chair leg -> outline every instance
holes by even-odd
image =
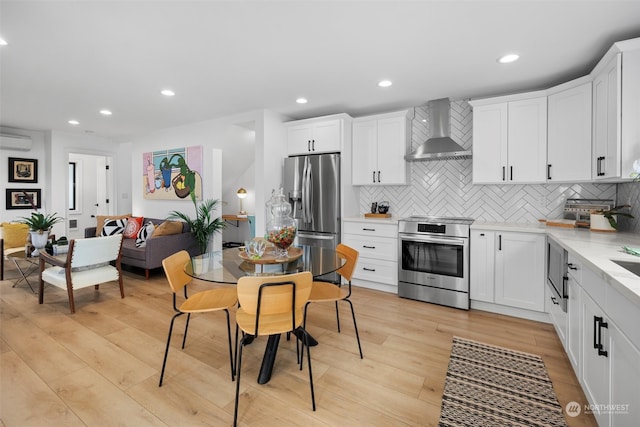
[[[230,361],[231,377],[232,381],[234,381],[235,375],[235,370],[233,354],[232,349],[232,343],[230,325],[230,319],[229,310],[225,309],[226,314],[227,326],[228,338],[228,342]]]
[[[354,326],[355,331],[358,345],[359,348],[360,358],[363,359],[363,355],[357,326],[356,319],[352,302],[347,298],[347,299],[343,300],[349,303],[351,309]]]
[[[145,269],[145,279],[148,280],[149,280],[149,269]]]
[[[120,290],[121,298],[124,298],[125,297],[124,293],[123,284],[123,279],[122,274],[123,273],[119,272],[119,286]]]
[[[308,368],[309,372],[310,390],[311,392],[312,406],[314,412],[316,410],[315,397],[313,381],[312,372],[312,371],[309,342],[307,330],[306,332],[306,328],[303,332],[304,332],[304,345],[306,345],[307,349]]]
[[[42,278],[42,273],[40,274],[39,283],[39,291],[38,296],[39,300],[39,304],[43,304],[44,294],[44,282]]]
[[[163,378],[165,370],[171,338],[175,319],[179,316],[183,315],[185,313],[179,312],[172,317],[168,334],[166,347],[163,362],[159,383],[159,387],[161,387],[163,383]]]
[[[337,329],[339,333],[341,332],[340,327],[339,311],[338,308],[338,301],[335,301],[336,316],[337,320]]]
[[[75,312],[75,305],[73,292],[73,288],[71,284],[67,283],[68,298],[69,300],[70,310],[71,314],[74,314]]]
[[[302,370],[303,368],[304,343],[304,342],[301,343],[300,348],[300,353],[298,356],[298,340],[296,340],[297,360],[300,367],[299,369]],[[303,330],[306,337],[306,325],[307,311],[308,305],[311,303],[307,302],[305,305],[303,316]]]
[[[242,338],[239,349],[239,353],[236,353],[236,370],[237,368],[236,377],[236,393],[235,398],[234,419],[233,426],[236,427],[237,425],[238,405],[239,397],[239,393],[241,373],[242,353],[244,345],[245,337],[244,331],[242,334]]]
[[[189,324],[190,320],[190,314],[192,313],[188,313],[186,322],[184,335],[182,345],[182,349],[184,349],[186,341],[188,329]]]

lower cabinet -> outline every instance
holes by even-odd
[[[535,311],[544,312],[545,306],[545,251],[546,235],[537,233],[509,232],[486,230],[471,230],[471,246],[470,289],[471,299],[486,302]]]
[[[355,285],[388,292],[397,293],[398,257],[398,232],[397,223],[371,220],[353,220],[349,219],[343,221],[343,243],[359,251],[359,258],[353,276],[352,283]]]

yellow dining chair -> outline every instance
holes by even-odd
[[[243,347],[256,337],[260,336],[281,334],[298,330],[296,335],[300,337],[303,346],[307,346],[307,354],[312,405],[314,411],[316,410],[308,336],[301,327],[303,319],[303,308],[308,299],[312,284],[312,276],[310,272],[302,272],[288,275],[274,276],[246,276],[239,279],[237,285],[239,307],[236,313],[236,322],[242,333],[240,348],[236,352],[236,366],[237,370],[235,408],[234,413],[234,426],[237,426],[239,393],[240,385]]]
[[[334,302],[336,311],[337,325],[338,332],[340,332],[340,321],[338,307],[338,302],[345,301],[349,304],[352,316],[361,360],[363,356],[353,305],[350,300],[351,292],[351,281],[359,255],[358,251],[344,244],[338,244],[336,251],[338,256],[347,261],[337,272],[340,276],[346,280],[348,285],[346,289],[340,284],[336,284],[328,282],[314,281],[312,287],[309,299],[305,306],[303,326],[306,331],[306,322],[308,306],[312,303]],[[300,364],[300,369],[302,369],[302,358],[303,350],[299,360]]]
[[[159,383],[160,388],[162,385],[175,318],[187,313],[185,329],[182,345],[182,349],[184,349],[191,314],[225,310],[226,314],[229,352],[232,382],[234,380],[235,370],[232,348],[231,333],[229,311],[237,302],[236,290],[231,287],[227,287],[201,291],[189,296],[187,292],[187,285],[194,282],[198,279],[193,279],[185,273],[184,267],[191,260],[188,251],[182,250],[162,260],[162,265],[173,294],[173,308],[176,314],[172,317],[168,334],[166,346]],[[180,306],[177,305],[177,295],[182,289],[184,293],[184,300]]]

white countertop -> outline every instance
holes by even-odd
[[[343,221],[364,221],[373,223],[388,224],[397,224],[402,217],[398,217],[382,218],[367,218],[363,215],[361,216],[353,217],[349,217],[343,218]]]
[[[583,264],[635,304],[640,306],[640,278],[624,268],[614,263],[611,259],[628,261],[640,263],[640,258],[626,253],[622,250],[622,246],[640,247],[640,234],[636,233],[616,232],[593,232],[587,229],[546,226],[542,223],[533,224],[519,223],[475,222],[470,228],[480,230],[508,231],[538,233],[543,233],[549,236],[563,247],[581,260]]]

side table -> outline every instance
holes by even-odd
[[[18,252],[11,253],[7,255],[7,258],[11,259],[13,262],[20,275],[12,287],[15,287],[24,281],[29,287],[33,293],[36,293],[34,289],[28,279],[28,277],[34,272],[38,270],[39,266],[39,257],[33,257],[29,256],[27,257],[24,251],[16,251]]]

